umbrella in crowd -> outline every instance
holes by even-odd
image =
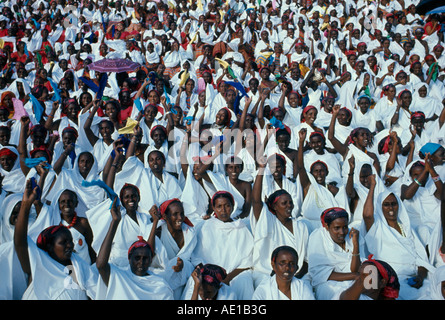
[[[97,61],[90,64],[88,66],[89,69],[103,73],[104,72],[131,72],[137,69],[140,65],[139,63],[126,59],[104,59]]]

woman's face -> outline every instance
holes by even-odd
[[[345,126],[347,126],[349,122],[349,115],[347,111],[345,110],[339,110],[338,114],[337,115],[337,119],[339,124]]]
[[[145,108],[144,117],[146,122],[150,123],[154,121],[156,117],[157,113],[157,109],[153,106],[152,106]]]
[[[317,117],[318,111],[314,108],[312,108],[304,114],[304,117],[305,121],[308,125],[312,125],[315,121]]]
[[[14,166],[15,160],[11,157],[7,156],[3,156],[1,157],[0,158],[0,165],[4,171],[10,172]]]
[[[392,100],[395,97],[396,91],[395,87],[391,87],[393,86],[389,87],[387,91],[386,92],[387,97]]]
[[[63,146],[66,147],[71,144],[73,144],[75,143],[77,139],[73,132],[65,132],[62,136],[62,138]]]
[[[353,138],[354,141],[356,146],[364,148],[368,147],[369,143],[369,136],[367,131],[365,130],[359,130],[359,131],[356,136],[356,137]]]
[[[438,150],[431,155],[431,160],[434,166],[437,166],[442,165],[445,161],[445,148],[441,147]]]
[[[323,185],[324,185],[326,181],[326,177],[328,173],[325,166],[323,164],[319,163],[313,165],[311,171],[311,173],[314,177],[318,184]]]
[[[292,198],[289,194],[283,194],[277,199],[273,205],[274,212],[275,212],[278,218],[284,219],[288,219],[292,216],[292,212],[294,208],[294,204]]]
[[[418,92],[419,96],[423,98],[426,97],[427,93],[427,88],[425,86],[421,86],[423,87],[419,88]]]
[[[367,112],[370,106],[370,104],[369,100],[365,98],[362,98],[358,101],[358,105],[360,109],[360,110],[364,115]]]
[[[67,229],[62,229],[57,232],[57,235],[54,240],[54,243],[49,246],[48,250],[48,254],[55,260],[64,265],[71,264],[70,260],[73,252],[74,247],[73,238],[70,231]]]
[[[397,221],[399,205],[397,200],[393,193],[391,194],[386,197],[382,203],[382,211],[385,218],[388,222],[391,221]]]
[[[79,156],[78,163],[79,172],[83,177],[87,177],[93,166],[94,162],[94,158],[89,154],[82,154]]]
[[[286,134],[281,134],[276,137],[276,142],[280,150],[282,150],[282,151],[287,149],[290,143],[290,136]]]
[[[62,192],[62,193],[59,198],[58,202],[60,213],[64,216],[71,217],[75,215],[75,211],[77,206],[77,200],[75,196],[70,192]]]
[[[276,257],[275,261],[271,261],[272,268],[275,273],[277,278],[286,282],[291,282],[298,268],[298,262],[297,258],[294,253],[290,252],[286,250],[281,250]]]
[[[138,194],[136,190],[132,187],[128,187],[124,189],[121,201],[122,201],[122,204],[127,211],[134,212],[137,210],[140,199]]]
[[[92,96],[89,94],[84,94],[81,96],[81,100],[80,102],[83,107],[87,106],[92,100]]]
[[[227,112],[225,109],[221,109],[216,115],[215,122],[216,124],[222,126],[220,125],[225,125],[227,122],[228,117]]]
[[[165,165],[164,160],[164,158],[157,152],[151,152],[149,155],[148,159],[148,163],[151,170],[153,172],[159,173],[163,171]]]
[[[414,179],[418,179],[424,170],[424,167],[422,166],[413,166],[410,171],[410,175],[414,182]]]
[[[115,105],[111,103],[107,103],[105,107],[105,114],[111,119],[116,119],[118,112],[118,111],[115,106]]]
[[[348,219],[344,218],[338,218],[331,222],[331,223],[327,228],[332,240],[337,244],[342,246],[345,242],[346,237],[349,231],[348,224]]]
[[[99,123],[99,132],[103,139],[108,141],[109,140],[111,139],[112,134],[114,130],[113,126],[107,121],[101,121],[103,122]]]
[[[226,222],[231,221],[231,220],[230,216],[233,210],[233,206],[231,202],[225,197],[220,197],[216,199],[214,204],[213,207],[214,212],[218,219],[224,222]]]
[[[242,171],[242,165],[237,163],[228,163],[225,168],[226,168],[226,172],[227,176],[236,180],[239,176]]]
[[[284,174],[285,167],[284,166],[281,161],[277,160],[272,158],[273,159],[270,159],[268,164],[270,171],[275,179],[281,179]]]
[[[359,176],[359,180],[362,185],[366,188],[369,189],[370,187],[370,179],[368,179],[370,175],[371,176],[373,174],[372,169],[370,166],[363,166],[360,171]]]
[[[168,226],[173,230],[181,230],[182,226],[182,224],[184,221],[185,216],[184,211],[183,205],[177,202],[172,202],[168,207],[168,213],[166,214],[165,221],[166,221]]]
[[[298,107],[298,102],[299,102],[297,94],[293,93],[289,95],[288,102],[291,107],[294,108]]]
[[[165,133],[164,131],[160,129],[157,129],[153,131],[152,138],[155,144],[155,146],[159,147],[162,146],[166,139],[167,138]]]
[[[131,268],[132,273],[136,275],[137,276],[143,276],[147,275],[147,271],[152,261],[152,256],[151,251],[149,247],[143,247],[139,248],[136,248],[132,253],[129,258],[130,270]]]
[[[309,144],[310,148],[316,152],[318,154],[323,154],[325,144],[324,139],[317,135],[313,136],[309,139]]]

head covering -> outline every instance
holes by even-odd
[[[165,220],[165,213],[170,204],[177,202],[181,204],[182,204],[181,200],[178,198],[172,198],[174,199],[167,200],[162,203],[159,208],[159,210],[161,214],[161,219]],[[186,217],[184,217],[184,221],[183,222],[192,227],[193,227],[193,225],[191,221]]]
[[[211,264],[207,264],[202,266],[199,270],[202,276],[202,280],[207,284],[211,285],[217,288],[219,288],[221,284],[222,281],[226,278],[227,274],[226,270],[223,268],[217,265]]]
[[[427,154],[425,153],[430,153],[430,155],[433,155],[441,146],[441,145],[436,143],[428,142],[419,150],[420,154],[421,154],[424,156]]]
[[[383,297],[388,298],[392,298],[397,299],[399,295],[400,284],[399,283],[398,278],[396,273],[390,265],[385,262],[378,260],[372,259],[373,255],[371,253],[365,262],[372,264],[377,267],[379,274],[387,281],[386,285],[383,289],[382,293],[381,293]]]
[[[345,218],[349,221],[349,215],[345,209],[338,207],[333,207],[327,209],[323,211],[320,218],[322,223],[323,227],[327,227],[331,222],[339,218]]]
[[[153,249],[151,246],[148,242],[144,240],[142,236],[138,236],[138,240],[133,243],[130,247],[128,251],[128,257],[129,259],[131,255],[135,249],[140,248],[148,247],[149,248],[152,255],[153,257],[154,253]]]
[[[39,248],[47,252],[49,243],[54,239],[54,235],[60,230],[67,227],[60,225],[54,225],[46,228],[40,233],[38,237],[36,242],[38,247]]]

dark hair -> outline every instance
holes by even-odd
[[[291,195],[284,189],[279,189],[268,196],[266,200],[266,204],[269,210],[270,211],[274,214],[275,214],[275,210],[273,208],[274,203],[282,196],[285,195]]]
[[[232,206],[236,205],[233,197],[231,193],[226,191],[217,191],[213,196],[211,200],[212,206],[214,206],[217,199],[221,198],[225,198],[228,199]]]
[[[293,254],[296,258],[298,264],[298,262],[299,257],[297,251],[292,247],[285,245],[275,248],[271,255],[271,260],[274,264],[276,260],[278,256],[278,254],[282,251],[286,251]],[[270,275],[272,276],[276,273],[272,270],[271,274]]]

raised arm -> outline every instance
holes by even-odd
[[[299,171],[298,171],[300,179],[300,182],[302,186],[304,191],[304,195],[306,194],[308,189],[310,185],[310,181],[305,168],[304,163],[304,153],[303,148],[304,150],[304,145],[307,133],[307,130],[303,128],[299,132],[299,147],[297,153],[297,162]]]
[[[365,224],[366,230],[367,232],[371,228],[374,222],[374,193],[376,184],[376,180],[375,174],[368,176],[368,178],[370,181],[370,186],[368,194],[364,204],[363,211],[363,219]]]
[[[27,180],[19,212],[17,218],[14,230],[14,247],[21,265],[23,272],[28,275],[28,283],[31,283],[31,267],[29,258],[28,247],[28,226],[30,210],[33,203],[37,198],[37,187],[31,190],[31,181]]]
[[[121,219],[121,214],[119,206],[117,204],[117,196],[113,201],[110,211],[112,218],[108,231],[103,241],[99,252],[96,261],[96,266],[98,270],[99,274],[106,285],[108,286],[110,274],[110,270],[109,259],[112,247],[113,240],[117,230],[119,224]]]
[[[328,138],[331,142],[334,147],[334,149],[340,153],[343,157],[344,158],[348,150],[348,147],[337,139],[335,136],[335,124],[338,113],[340,109],[340,105],[334,105],[332,111],[332,115],[328,131]]]
[[[93,147],[99,138],[95,135],[91,129],[92,122],[96,113],[100,106],[100,100],[95,100],[93,105],[93,109],[91,111],[84,124],[84,130],[88,140],[90,143]]]
[[[257,161],[259,167],[255,179],[252,191],[252,207],[254,216],[256,220],[258,220],[260,216],[263,206],[262,192],[263,188],[263,177],[265,173],[265,168],[267,164],[266,160],[267,159],[263,158],[261,160]]]

